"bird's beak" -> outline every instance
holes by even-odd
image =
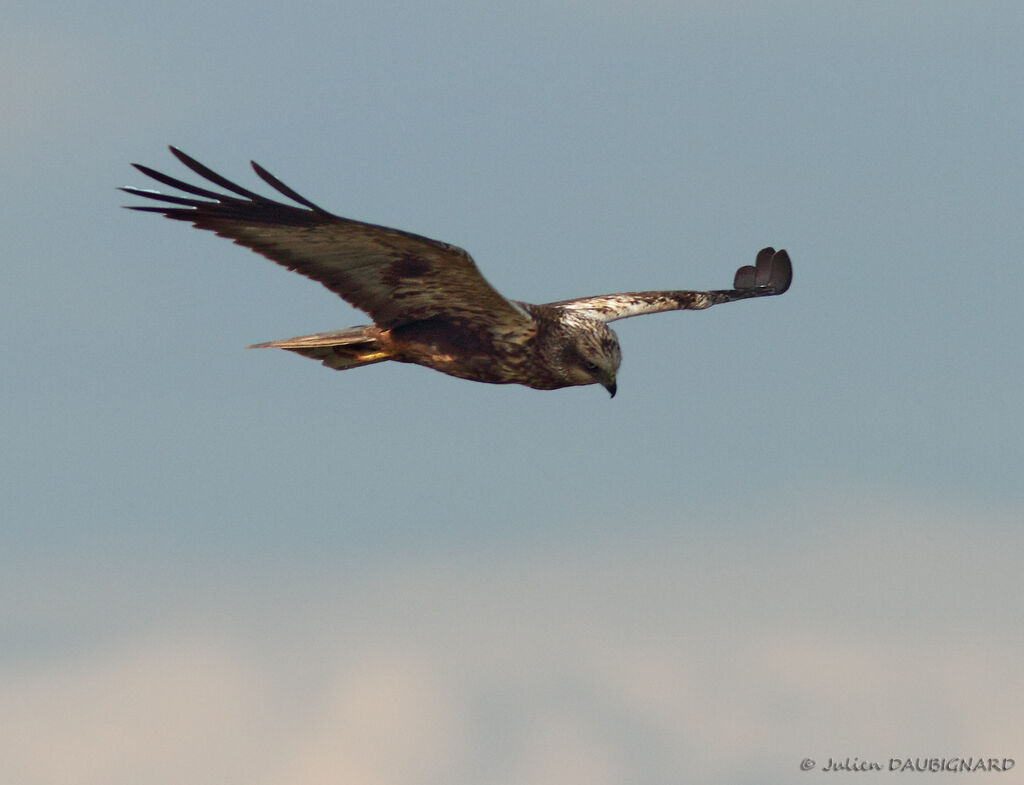
[[[617,390],[617,386],[616,381],[613,375],[608,382],[603,383],[603,385],[608,392],[610,393],[610,397],[614,398]]]

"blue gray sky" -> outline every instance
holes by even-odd
[[[0,326],[3,330],[0,593],[0,761],[21,785],[167,783],[453,785],[820,781],[827,759],[1015,758],[1024,771],[1024,631],[1021,332],[1024,85],[1020,3],[584,2],[100,3],[5,8],[0,40],[5,259],[0,268]],[[397,363],[338,373],[284,352],[244,351],[246,344],[366,322],[331,293],[217,237],[129,210],[116,185],[150,186],[130,161],[182,175],[169,143],[252,188],[251,158],[332,211],[463,245],[507,296],[537,302],[637,288],[720,288],[766,244],[789,249],[796,272],[786,296],[616,323],[625,356],[614,401],[599,386],[551,392],[473,384]]]

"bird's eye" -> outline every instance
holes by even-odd
[[[600,368],[594,363],[590,361],[584,361],[583,365],[584,369],[590,373],[596,373]]]

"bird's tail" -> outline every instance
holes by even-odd
[[[247,348],[276,348],[285,349],[319,361],[328,368],[343,370],[379,362],[391,359],[392,355],[382,342],[380,328],[373,326],[360,326],[337,331],[301,336],[289,339],[252,345]]]

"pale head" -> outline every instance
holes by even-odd
[[[602,384],[614,398],[616,390],[616,375],[621,362],[621,354],[617,335],[602,321],[579,314],[563,312],[560,319],[560,341],[555,350],[553,360],[560,374],[568,385]]]

